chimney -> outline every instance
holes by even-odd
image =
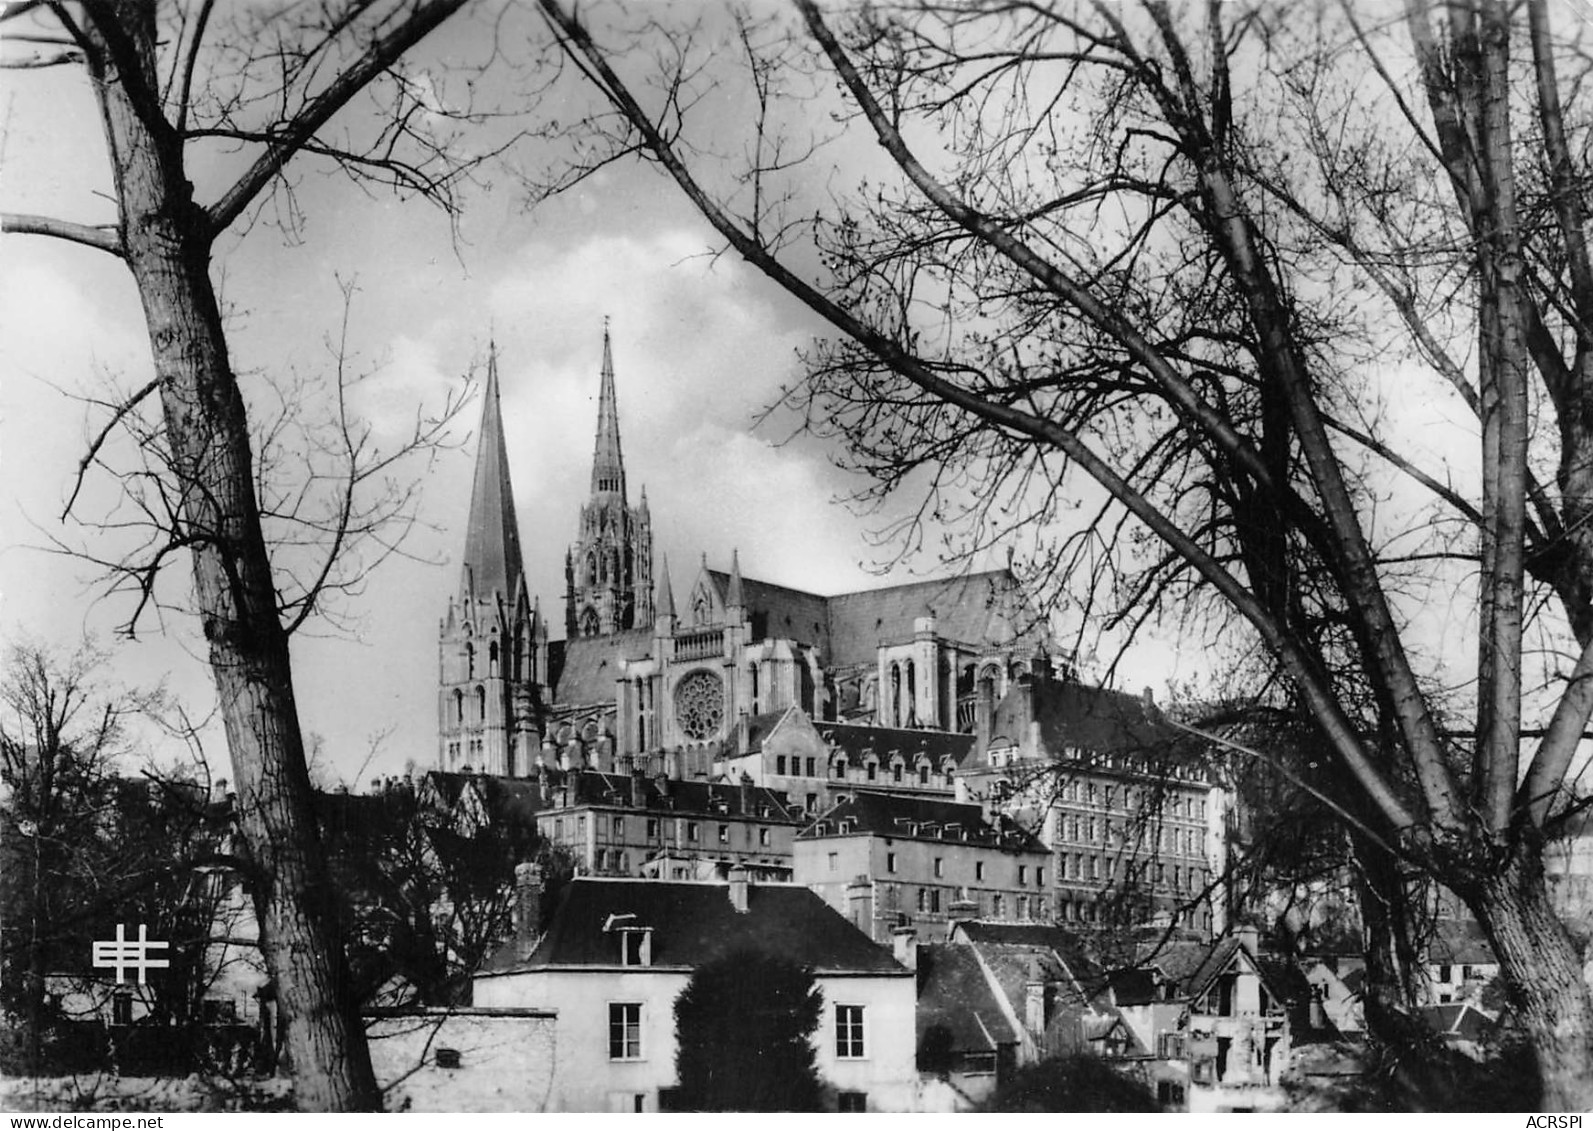
[[[515,870],[516,898],[515,903],[515,928],[516,940],[523,953],[528,952],[542,932],[541,905],[544,884],[542,868],[538,863],[517,863]]]
[[[964,895],[948,904],[948,922],[953,923],[964,920],[977,920],[979,913],[979,907],[978,902]]]
[[[747,913],[749,908],[749,891],[750,883],[748,870],[743,865],[737,864],[731,868],[728,875],[729,885],[728,895],[736,912],[742,914]]]
[[[1247,950],[1253,958],[1259,955],[1259,931],[1253,923],[1245,923],[1236,928],[1235,934],[1243,948]]]
[[[750,814],[753,810],[753,781],[749,774],[743,771],[739,783],[740,811],[743,815]]]
[[[632,761],[630,780],[630,795],[631,805],[636,808],[646,808],[646,778],[640,756],[636,756]]]
[[[866,875],[859,875],[845,886],[845,894],[848,918],[857,929],[874,938],[873,894],[872,880]]]
[[[910,970],[917,971],[918,952],[917,931],[913,926],[900,926],[892,930],[893,955],[898,963]]]

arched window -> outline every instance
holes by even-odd
[[[915,726],[917,722],[916,715],[916,674],[914,662],[910,659],[905,662],[905,709],[902,713],[904,726]]]
[[[488,676],[496,676],[498,673],[499,659],[499,642],[494,638],[489,644],[489,665]]]
[[[464,720],[464,711],[463,707],[464,697],[462,690],[456,688],[453,692],[456,724],[462,724]]]
[[[754,715],[760,713],[759,664],[755,661],[749,665],[751,710]]]
[[[580,630],[582,636],[595,636],[599,634],[600,626],[598,614],[594,608],[588,607],[582,612]]]
[[[476,717],[478,721],[486,722],[486,692],[483,686],[478,685],[475,692],[477,712]]]
[[[902,675],[900,666],[893,662],[890,668],[890,704],[886,714],[888,724],[892,726],[901,726],[901,701]]]
[[[594,553],[589,553],[587,557],[587,582],[588,586],[596,586],[598,583],[598,568],[597,555]]]
[[[467,642],[465,646],[466,674],[466,678],[470,679],[474,678],[474,661],[475,653],[473,644]]]

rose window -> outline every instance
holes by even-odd
[[[723,718],[723,685],[719,676],[709,671],[695,671],[684,677],[677,686],[675,692],[676,719],[681,730],[689,739],[704,740],[718,734]]]

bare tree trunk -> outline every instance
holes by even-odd
[[[1574,942],[1555,913],[1547,893],[1540,846],[1535,837],[1526,836],[1512,854],[1480,881],[1474,890],[1462,893],[1484,930],[1502,968],[1515,1017],[1529,1039],[1536,1056],[1545,1110],[1582,1112],[1593,1109],[1593,1006]]]
[[[123,251],[143,304],[162,399],[171,464],[181,490],[181,514],[167,549],[191,551],[196,595],[230,749],[241,829],[254,858],[261,946],[287,1028],[286,1043],[299,1108],[320,1111],[378,1109],[380,1100],[336,928],[291,680],[288,638],[282,625],[253,487],[252,457],[244,405],[228,355],[219,309],[209,275],[210,227],[181,171],[180,141],[153,104],[153,19],[127,3],[113,20],[91,22],[97,50],[91,64],[122,207]]]

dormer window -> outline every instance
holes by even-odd
[[[621,950],[621,965],[626,966],[651,966],[651,928],[628,928],[620,930]]]

